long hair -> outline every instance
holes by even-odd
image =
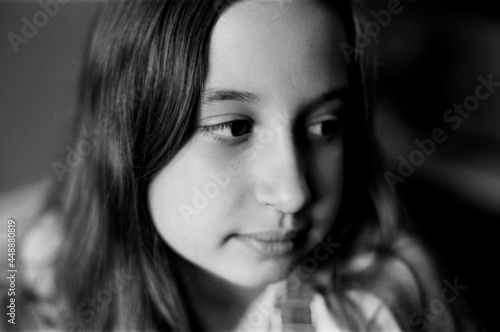
[[[148,1],[112,1],[103,8],[91,38],[81,83],[80,110],[73,146],[77,153],[61,182],[54,186],[53,196],[46,210],[56,212],[63,241],[54,263],[57,289],[52,301],[59,303],[57,320],[46,319],[45,324],[67,330],[92,330],[193,331],[193,313],[183,296],[183,285],[172,264],[173,253],[157,234],[147,207],[146,191],[151,180],[193,135],[202,90],[208,71],[209,43],[212,29],[220,16],[235,0],[153,0]],[[327,282],[321,286],[331,310],[344,318],[341,322],[344,326],[358,330],[369,329],[369,322],[363,320],[359,309],[346,295],[348,290],[358,289],[374,293],[388,305],[403,328],[417,330],[422,326],[411,326],[408,317],[420,307],[426,306],[436,286],[426,284],[417,271],[421,266],[409,256],[404,254],[402,219],[398,204],[384,183],[371,123],[367,88],[371,76],[364,68],[366,52],[356,47],[359,22],[355,21],[350,2],[346,0],[324,1],[341,16],[347,35],[347,44],[357,50],[349,64],[350,110],[345,121],[344,140],[345,166],[345,184],[340,213],[330,234],[341,247],[326,264],[330,274]],[[360,264],[365,257],[370,257],[369,264]],[[448,307],[442,317],[449,317]],[[419,253],[416,242],[410,241]]]

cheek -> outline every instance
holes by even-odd
[[[188,198],[191,194],[185,185],[179,185],[179,177],[175,169],[165,168],[154,178],[150,185],[148,192],[148,196],[149,208],[154,225],[159,234],[170,247],[179,253],[194,251],[189,247],[193,247],[192,241],[198,237],[196,228],[189,213],[193,214],[195,210],[188,210],[194,208],[186,204]]]
[[[313,211],[314,217],[319,223],[317,238],[322,238],[327,231],[331,228],[336,218],[342,197],[344,169],[343,164],[343,151],[340,144],[333,149],[322,149],[315,154],[315,157],[311,157],[309,162],[310,180],[315,197],[313,204]]]
[[[311,154],[308,157],[308,171],[310,180],[314,191],[320,200],[327,197],[331,200],[335,201],[340,200],[343,185],[344,167],[344,157],[342,145],[342,141],[340,139],[331,146],[327,146],[312,150]]]
[[[238,196],[236,183],[237,179],[228,172],[226,158],[206,158],[207,148],[199,150],[200,144],[196,144],[182,151],[163,169],[154,178],[150,185],[148,192],[149,207],[154,224],[159,234],[170,247],[182,256],[196,262],[207,254],[220,247],[224,238],[231,230],[232,225],[226,221],[232,212],[233,204],[226,203]]]

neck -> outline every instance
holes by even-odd
[[[238,322],[252,302],[263,291],[265,287],[249,288],[237,285],[214,275],[195,266],[180,258],[179,271],[185,287],[190,304],[203,331],[228,331],[234,329],[238,324]]]

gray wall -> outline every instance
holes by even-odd
[[[92,16],[99,2],[73,2],[59,5],[59,11],[52,17],[48,16],[46,24],[38,28],[38,32],[24,44],[19,44],[17,54],[8,37],[9,32],[23,37],[22,30],[25,24],[23,17],[33,24],[33,17],[40,19],[44,17],[38,14],[42,9],[37,2],[0,2],[0,162],[0,194],[52,175],[51,163],[59,151],[64,148],[74,110],[77,88],[77,80],[83,57],[83,51]]]

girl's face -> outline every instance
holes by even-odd
[[[347,40],[341,21],[335,13],[312,0],[290,1],[267,1],[240,1],[226,11],[215,26],[211,39],[209,70],[198,118],[198,130],[187,144],[153,179],[148,192],[149,206],[155,227],[171,248],[191,263],[223,279],[242,286],[257,287],[278,280],[326,236],[336,217],[341,198],[343,179],[343,149],[341,127],[341,113],[346,111],[346,91],[348,87],[347,65],[339,45]]]

